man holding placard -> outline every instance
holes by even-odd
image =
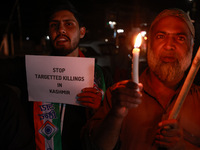
[[[51,56],[26,56],[26,71],[24,67],[24,60],[19,59],[2,61],[2,67],[5,71],[4,64],[6,66],[8,62],[12,61],[15,66],[14,69],[9,68],[8,72],[1,75],[2,82],[7,82],[21,87],[25,99],[27,99],[26,92],[26,76],[28,81],[28,92],[31,93],[38,90],[37,95],[39,92],[43,93],[45,89],[40,87],[39,81],[43,84],[56,81],[57,88],[61,88],[64,84],[59,81],[66,82],[78,82],[80,84],[90,77],[90,73],[86,75],[82,76],[78,74],[69,75],[71,69],[75,69],[81,73],[84,68],[86,60],[82,60],[84,56],[79,49],[79,45],[80,39],[84,37],[86,30],[82,23],[80,15],[70,3],[66,2],[56,2],[51,6],[52,10],[50,11],[48,20],[50,40],[51,40],[53,49]],[[34,125],[36,147],[41,150],[52,149],[58,150],[65,149],[75,150],[83,148],[81,139],[82,129],[88,120],[95,112],[99,107],[103,99],[106,88],[110,84],[105,84],[105,75],[103,69],[99,66],[93,65],[86,69],[88,70],[92,70],[94,74],[91,78],[93,81],[91,87],[86,87],[79,91],[73,99],[77,104],[71,105],[73,102],[68,103],[68,99],[64,99],[64,104],[54,100],[61,95],[70,96],[74,90],[67,89],[63,90],[55,89],[49,86],[48,92],[56,98],[52,101],[50,100],[51,96],[41,99],[34,98],[34,94],[29,96],[29,100],[34,101],[35,102],[25,102],[25,108],[29,113],[30,118]],[[65,60],[74,60],[66,68]],[[82,64],[74,65],[81,59]],[[15,75],[15,77],[9,77],[7,74]],[[38,82],[36,85],[32,79]],[[69,59],[63,58],[65,56],[69,57]],[[43,63],[38,62],[45,62],[47,65]],[[51,62],[47,61],[53,59]],[[61,61],[57,63],[53,62]],[[61,66],[57,66],[58,63]],[[43,65],[46,67],[41,67]],[[32,86],[29,85],[30,82]]]
[[[149,39],[147,57],[148,66],[140,77],[139,82],[143,84],[137,84],[131,81],[124,81],[118,83],[107,90],[103,104],[96,113],[88,125],[91,132],[90,135],[91,143],[100,149],[109,150],[113,149],[132,150],[156,150],[160,149],[169,150],[195,150],[200,149],[200,87],[193,84],[190,89],[182,106],[177,118],[168,119],[171,111],[177,98],[187,74],[187,70],[191,63],[194,41],[195,32],[194,27],[190,18],[185,12],[179,9],[168,9],[163,11],[156,17],[151,26],[149,32]]]
[[[73,106],[74,105],[55,104],[54,102],[54,107],[59,107],[61,112],[60,119],[56,124],[61,127],[60,130],[61,137],[58,130],[52,138],[48,136],[48,133],[41,133],[44,131],[40,128],[51,129],[55,128],[50,128],[51,124],[46,121],[40,119],[41,115],[45,115],[48,111],[41,111],[39,108],[49,106],[49,102],[48,104],[40,102],[34,102],[34,115],[36,138],[36,145],[42,146],[44,145],[40,145],[41,141],[46,141],[42,144],[48,145],[47,144],[50,140],[54,142],[53,144],[55,149],[62,145],[62,149],[81,149],[81,142],[79,137],[81,136],[81,128],[91,116],[94,112],[99,106],[102,100],[104,92],[106,87],[105,86],[103,73],[100,67],[96,66],[95,71],[95,79],[94,87],[82,89],[82,92],[77,95],[77,99],[83,107]],[[53,8],[49,15],[49,33],[52,44],[53,50],[51,55],[56,56],[85,57],[80,51],[78,46],[80,39],[84,37],[86,30],[82,23],[80,15],[71,4],[62,3],[58,5],[56,1],[54,6],[51,7]],[[58,118],[54,118],[56,119],[49,121],[52,123],[56,122]],[[59,141],[60,137],[63,140]],[[81,68],[82,66],[80,63],[79,65]],[[74,65],[76,62],[74,59]],[[55,145],[58,144],[57,147]],[[51,139],[54,138],[54,140]]]

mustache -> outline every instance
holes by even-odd
[[[58,34],[60,35],[57,35],[53,41],[55,41],[59,38],[61,37],[65,37],[66,39],[70,41],[70,38],[66,35],[62,34]]]

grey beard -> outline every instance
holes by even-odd
[[[183,76],[184,71],[180,69],[180,65],[176,63],[166,63],[161,62],[157,63],[153,68],[152,66],[152,69],[154,73],[161,81],[166,82],[171,82],[175,80],[181,76],[182,74]]]
[[[158,78],[160,80],[164,82],[173,82],[175,80],[180,79],[188,68],[191,62],[192,55],[189,51],[188,53],[184,58],[178,61],[171,63],[166,63],[161,61],[154,55],[152,51],[147,53],[149,54],[147,55],[148,59],[148,64],[150,68],[153,72]]]

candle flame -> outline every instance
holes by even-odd
[[[134,46],[134,48],[139,48],[141,45],[142,40],[142,36],[141,33],[139,33],[136,38]]]

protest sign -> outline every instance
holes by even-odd
[[[76,95],[81,92],[81,89],[88,87],[93,87],[94,81],[94,58],[73,57],[55,56],[46,56],[26,55],[26,65],[27,81],[28,87],[29,101],[37,101],[48,102],[63,103],[76,105],[80,105],[76,100]]]

